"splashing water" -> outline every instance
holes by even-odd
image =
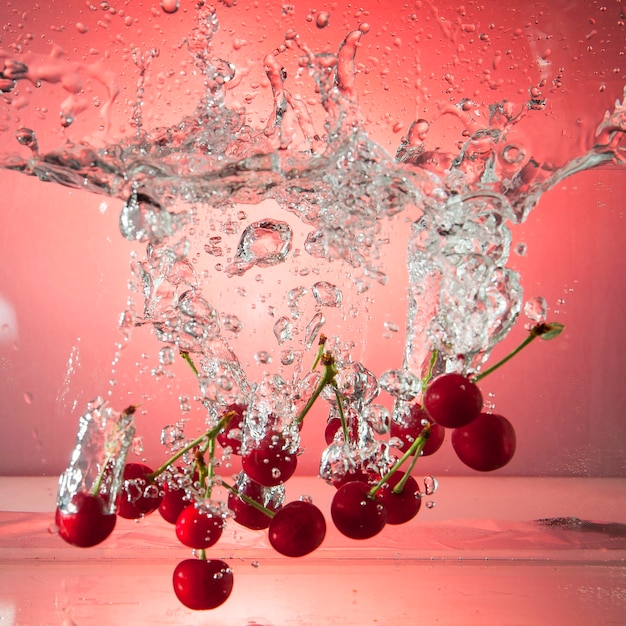
[[[524,221],[543,193],[571,174],[609,162],[623,162],[620,141],[626,126],[626,110],[621,102],[598,124],[592,149],[560,166],[535,160],[530,146],[511,138],[519,124],[547,105],[538,88],[531,89],[527,100],[518,104],[505,100],[484,106],[467,97],[441,106],[441,114],[455,118],[464,128],[457,153],[427,148],[430,123],[421,117],[410,125],[393,157],[367,136],[365,118],[357,102],[359,48],[371,29],[365,22],[345,36],[336,53],[312,51],[295,30],[288,30],[282,43],[264,57],[263,64],[272,104],[261,127],[248,122],[248,110],[228,105],[227,93],[241,80],[233,64],[219,57],[214,47],[219,17],[214,7],[200,5],[195,28],[183,40],[196,72],[202,77],[203,95],[194,112],[172,125],[147,129],[142,108],[147,76],[160,51],[132,49],[130,57],[140,73],[132,119],[133,136],[110,142],[111,109],[120,92],[115,73],[102,62],[71,62],[56,48],[46,57],[0,50],[0,88],[2,98],[18,111],[21,85],[60,84],[69,95],[60,107],[63,128],[76,124],[86,106],[81,97],[82,75],[87,75],[104,89],[107,98],[100,105],[102,128],[89,140],[65,143],[60,149],[43,152],[35,129],[16,127],[13,137],[29,154],[1,154],[0,165],[44,180],[124,199],[119,228],[126,239],[146,243],[146,256],[132,265],[133,277],[143,300],[141,312],[126,311],[128,326],[149,324],[166,347],[160,352],[162,364],[172,362],[171,348],[195,354],[201,370],[200,389],[206,405],[214,408],[238,401],[249,403],[254,390],[266,390],[253,405],[260,424],[279,409],[286,420],[296,412],[292,390],[301,376],[303,358],[327,324],[327,316],[337,309],[345,319],[358,317],[364,309],[363,298],[372,284],[386,285],[390,270],[381,260],[384,224],[399,219],[412,221],[405,265],[408,270],[408,303],[404,357],[401,367],[381,375],[382,386],[402,403],[414,399],[433,350],[440,354],[434,372],[475,370],[506,335],[523,307],[519,275],[507,266],[511,243],[510,225]],[[252,296],[270,325],[252,330],[267,337],[266,349],[254,353],[266,376],[258,386],[251,381],[234,346],[247,327],[237,314],[240,299]],[[287,69],[289,54],[297,59],[297,72],[311,76],[316,100],[305,100],[291,90]],[[365,371],[352,355],[354,345],[334,337],[331,345],[347,375]],[[369,372],[354,385],[354,405],[362,410],[378,392],[377,379]],[[374,404],[369,409],[374,430],[385,432],[389,416]],[[289,284],[275,277],[271,270],[287,265],[295,275]],[[284,374],[291,367],[291,384],[268,371],[272,362]],[[315,27],[327,30],[329,13],[318,13]],[[178,13],[179,2],[161,2],[166,14]],[[411,393],[390,390],[407,386],[397,381],[411,381]],[[223,288],[230,297],[211,297]],[[307,229],[303,241],[296,226]],[[252,219],[239,208],[248,205]]]

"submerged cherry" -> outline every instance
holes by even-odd
[[[267,509],[271,512],[275,512],[280,506],[277,502],[273,502],[271,498],[267,497],[269,488],[263,486],[252,480],[248,479],[239,482],[238,489],[238,494],[229,491],[228,500],[228,508],[231,512],[234,520],[238,523],[248,528],[255,530],[260,530],[268,528],[271,520],[271,517],[240,497],[240,494],[256,502]]]
[[[162,498],[159,487],[151,480],[149,475],[152,474],[152,469],[144,464],[136,463],[126,463],[123,475],[124,482],[118,502],[118,514],[122,517],[128,519],[138,519],[155,511],[160,505]]]
[[[421,506],[421,500],[420,489],[415,479],[411,476],[408,477],[400,493],[396,493],[394,489],[405,476],[403,471],[396,471],[378,491],[376,496],[380,502],[384,505],[388,512],[387,521],[388,524],[397,525],[408,522],[416,516]]]
[[[67,543],[80,547],[91,547],[104,541],[112,532],[116,523],[116,514],[106,513],[105,504],[101,497],[90,493],[80,492],[72,497],[66,509],[62,510],[57,508],[55,518],[59,534]]]
[[[231,594],[233,586],[233,574],[228,564],[221,560],[215,559],[206,560],[200,559],[188,559],[179,563],[175,569],[173,576],[173,585],[175,593],[180,602],[190,609],[197,610],[207,610],[216,608],[225,602]]]
[[[247,475],[260,484],[266,486],[276,486],[288,480],[295,471],[297,464],[297,456],[288,449],[288,443],[280,432],[270,431],[257,446],[245,453],[242,458],[242,466]]]
[[[429,384],[423,399],[424,408],[430,418],[438,424],[447,428],[455,428],[467,425],[479,415],[483,404],[481,393],[477,385],[467,377],[456,373],[449,373],[438,377]]]
[[[335,525],[340,532],[346,536],[355,539],[367,539],[379,533],[385,526],[388,514],[386,509],[380,501],[368,496],[371,486],[367,483],[359,481],[344,483],[336,492],[331,503],[331,516]]]
[[[213,545],[218,541],[222,534],[224,523],[223,519],[219,516],[201,510],[193,504],[189,504],[180,514],[176,522],[176,535],[180,542],[189,547],[196,549],[205,549]]]
[[[514,455],[516,447],[516,436],[512,424],[504,416],[488,413],[481,413],[476,419],[466,426],[454,430],[451,438],[452,446],[460,460],[466,465],[477,471],[492,471],[507,465]]]
[[[406,452],[411,445],[424,430],[424,419],[430,423],[430,434],[422,450],[422,455],[427,456],[432,454],[439,450],[445,438],[445,428],[437,423],[431,423],[426,412],[417,404],[412,406],[408,415],[403,416],[402,423],[393,419],[390,429],[390,437],[395,438],[403,443],[397,448],[402,452]]]
[[[223,448],[230,448],[233,454],[237,455],[241,455],[242,437],[242,433],[245,411],[248,409],[246,405],[239,403],[235,403],[227,406],[221,417],[225,416],[230,412],[234,413],[228,423],[217,436],[217,440]]]
[[[269,524],[268,537],[273,548],[283,555],[291,557],[299,557],[311,553],[320,546],[324,539],[326,532],[326,522],[323,514],[313,503],[306,501],[293,501],[282,507],[274,516]]]

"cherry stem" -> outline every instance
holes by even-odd
[[[511,352],[502,359],[483,372],[472,376],[472,381],[476,383],[484,378],[500,367],[516,355],[538,337],[541,337],[548,340],[557,336],[563,331],[564,327],[561,323],[554,322],[552,323],[541,323],[536,325],[529,331],[529,335]]]
[[[438,351],[434,350],[431,355],[429,363],[429,367],[426,376],[422,381],[422,392],[424,392],[433,376],[434,367],[438,356]]]
[[[325,335],[321,333],[319,340],[319,344],[317,353],[313,363],[311,367],[311,371],[314,371],[322,358],[324,351],[325,344],[327,339]]]
[[[180,355],[188,364],[194,373],[197,377],[199,376],[199,372],[189,353],[186,351],[180,351]]]
[[[115,454],[109,454],[106,458],[92,487],[91,491],[92,495],[99,495],[100,490],[103,479],[107,468],[110,462],[113,458]]]
[[[423,449],[430,436],[430,424],[427,424],[419,435],[404,454],[380,480],[377,484],[373,486],[367,494],[367,497],[374,498],[376,494],[388,481],[400,468],[409,457],[414,454],[416,458],[421,455]],[[409,472],[406,472],[405,476],[409,476]],[[413,467],[415,461],[411,463]]]
[[[206,439],[209,446],[211,440],[214,440],[217,436],[236,414],[236,411],[228,411],[218,422],[215,427],[207,431],[189,443],[171,457],[162,465],[151,473],[146,476],[150,481],[155,478],[165,471],[175,462],[185,454],[202,443]]]
[[[221,483],[224,487],[238,497],[243,501],[266,515],[272,519],[274,517],[275,513],[247,495],[240,492],[233,486],[229,484],[222,480]]]
[[[206,551],[204,548],[198,550],[197,555],[200,560],[206,560]]]
[[[327,354],[322,356],[322,362],[324,367],[322,376],[318,384],[313,393],[296,419],[296,423],[300,424],[311,408],[319,396],[323,389],[328,384],[332,384],[337,373],[337,369],[333,358]]]
[[[342,430],[345,443],[349,442],[350,438],[343,406],[341,395],[338,389],[335,381],[334,380],[331,382],[336,399]]]

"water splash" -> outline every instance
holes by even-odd
[[[232,302],[213,297],[213,283],[220,280],[243,281],[254,267],[258,284],[270,278],[272,268],[303,257],[300,277],[330,267],[348,268],[347,280],[326,280],[267,287],[268,294],[279,288],[286,305],[272,320],[268,336],[281,350],[280,359],[271,359],[271,350],[256,351],[258,364],[292,368],[296,379],[304,352],[312,347],[323,326],[335,308],[357,318],[365,307],[355,304],[349,290],[365,295],[371,283],[385,284],[392,270],[381,262],[381,226],[399,217],[412,221],[406,261],[408,272],[408,309],[405,322],[406,340],[402,367],[382,374],[381,387],[403,402],[420,396],[420,381],[434,349],[440,356],[433,371],[475,369],[507,334],[522,308],[523,296],[518,275],[507,266],[511,243],[510,227],[525,220],[543,193],[571,174],[606,163],[623,163],[622,137],[626,126],[626,108],[619,100],[598,124],[592,148],[561,166],[533,157],[532,145],[523,143],[514,131],[546,106],[545,88],[533,86],[521,103],[507,100],[484,104],[466,96],[440,104],[440,115],[456,120],[462,128],[456,153],[427,146],[432,123],[418,116],[401,138],[394,157],[370,139],[357,96],[359,49],[370,28],[365,22],[347,34],[335,52],[314,52],[294,29],[288,29],[282,42],[264,56],[262,65],[272,98],[262,125],[252,125],[246,107],[229,105],[229,90],[235,91],[241,76],[215,49],[219,18],[214,6],[200,5],[195,26],[183,41],[195,72],[201,77],[203,93],[193,112],[172,125],[149,128],[143,105],[159,49],[130,47],[130,56],[139,73],[132,117],[133,135],[111,142],[112,108],[120,93],[116,75],[102,60],[71,62],[56,45],[47,56],[13,50],[0,50],[0,97],[19,111],[18,94],[23,85],[59,85],[67,97],[60,106],[62,128],[75,127],[86,109],[80,92],[85,75],[102,88],[106,97],[98,104],[100,129],[80,142],[67,142],[55,150],[42,150],[36,129],[20,124],[14,139],[30,153],[0,154],[0,166],[56,183],[123,199],[119,228],[125,238],[146,243],[146,258],[133,262],[133,276],[143,300],[143,312],[128,311],[126,329],[149,324],[166,347],[197,354],[202,401],[219,405],[251,398],[259,390],[249,378],[230,339],[246,326]],[[287,69],[295,57],[298,73],[309,75],[314,85],[315,101],[303,99],[293,91]],[[235,213],[241,203],[277,214],[249,222]],[[469,23],[444,28],[450,41],[472,30]],[[349,377],[356,359],[345,349],[338,361]],[[210,270],[195,266],[198,256],[225,259]],[[368,398],[379,392],[374,375],[360,395]],[[178,2],[161,2],[164,13],[176,13]],[[316,27],[329,28],[329,16],[319,12]],[[305,239],[297,242],[294,224],[307,228]],[[232,292],[243,296],[251,291],[242,282]],[[452,74],[444,76],[455,94],[458,83]],[[383,429],[387,416],[376,414],[376,429]]]

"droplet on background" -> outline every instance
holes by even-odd
[[[179,8],[179,0],[161,0],[160,5],[164,13],[171,14],[176,13]]]
[[[524,306],[524,313],[528,319],[539,324],[545,322],[547,314],[547,303],[544,297],[539,296],[529,299]]]
[[[326,28],[328,26],[330,18],[330,14],[324,11],[319,13],[316,19],[316,26],[320,29]]]

